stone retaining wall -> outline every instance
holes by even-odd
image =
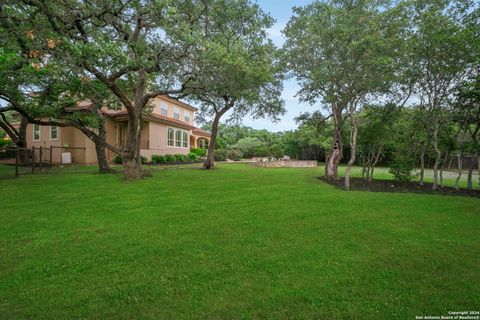
[[[259,167],[271,168],[290,167],[317,167],[317,161],[313,160],[276,160],[278,161],[266,162],[252,162],[251,165]]]

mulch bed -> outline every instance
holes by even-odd
[[[443,187],[436,191],[432,191],[432,183],[425,182],[423,186],[419,185],[418,182],[407,182],[401,183],[390,180],[384,180],[376,179],[371,182],[369,182],[361,178],[350,178],[350,190],[355,191],[385,192],[410,193],[435,194],[458,196],[463,196],[480,198],[480,190],[475,189],[473,190],[461,189],[457,191],[454,187]],[[319,177],[319,179],[339,189],[345,190],[344,185],[344,179],[341,179],[333,181],[328,181],[323,178],[325,177]]]

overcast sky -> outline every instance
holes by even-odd
[[[302,112],[315,110],[319,106],[310,106],[309,104],[299,103],[295,95],[299,89],[294,78],[284,82],[284,87],[282,96],[286,103],[286,107],[287,111],[285,115],[281,117],[281,121],[274,123],[268,119],[261,119],[253,120],[248,118],[244,119],[243,124],[258,129],[267,129],[271,131],[281,131],[294,129],[297,127],[293,119]],[[289,20],[292,14],[292,8],[295,6],[303,6],[312,1],[305,0],[257,0],[257,2],[264,11],[269,13],[277,21],[269,31],[270,37],[277,46],[280,47],[284,44],[284,39],[281,31],[285,26]]]

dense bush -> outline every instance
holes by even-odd
[[[13,142],[10,140],[5,140],[2,138],[0,138],[0,147],[3,147],[13,145]]]
[[[166,163],[167,161],[165,156],[161,155],[152,155],[152,163],[156,164],[161,163]]]
[[[118,164],[122,164],[122,162],[123,162],[121,157],[120,155],[116,155],[113,160],[113,163]]]
[[[205,157],[207,152],[207,150],[202,148],[193,148],[192,150],[191,148],[191,153],[193,153],[200,157]]]
[[[189,160],[196,160],[198,156],[196,153],[192,152],[190,152],[187,157],[188,157]]]
[[[182,154],[174,154],[174,157],[176,161],[180,161],[185,162],[187,160],[187,156]]]
[[[225,161],[227,158],[228,154],[228,150],[226,149],[216,149],[214,155],[214,160],[217,161]]]
[[[171,163],[171,162],[175,162],[176,159],[175,158],[173,155],[168,154],[164,156],[166,157],[165,158],[166,162]]]
[[[412,180],[415,176],[414,171],[414,165],[411,161],[403,160],[394,160],[390,165],[389,172],[394,176],[394,180],[398,182],[408,182]]]
[[[241,160],[243,155],[241,151],[237,149],[230,149],[228,153],[228,159],[234,160],[236,161]]]
[[[121,164],[123,163],[122,159],[120,155],[116,155],[113,160],[113,163],[117,164]],[[141,162],[142,164],[146,164],[148,161],[148,160],[145,156],[141,156]]]

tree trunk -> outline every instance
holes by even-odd
[[[0,126],[6,133],[15,144],[18,149],[19,157],[19,163],[24,164],[28,163],[29,157],[27,147],[26,132],[29,122],[27,118],[23,116],[21,118],[20,125],[17,131],[11,124],[7,122],[6,117],[1,113],[2,118],[0,121]]]
[[[203,166],[205,167],[203,168],[208,170],[213,169],[215,165],[214,156],[216,140],[218,131],[218,127],[219,121],[223,113],[216,113],[214,119],[212,123],[211,134],[211,139],[208,147],[207,156]]]
[[[125,178],[130,179],[138,179],[143,177],[143,170],[141,161],[140,150],[142,117],[141,116],[141,110],[135,110],[134,114],[130,114],[128,123],[127,128],[127,140],[126,147],[122,153],[122,160],[124,171]]]
[[[477,160],[478,166],[477,168],[478,182],[480,186],[480,155],[479,157],[477,152]]]
[[[99,173],[108,173],[112,172],[111,168],[109,166],[106,154],[104,142],[98,141],[96,142],[95,143],[95,147],[97,156],[97,160],[99,169]]]
[[[462,172],[462,165],[463,161],[462,156],[461,154],[457,156],[457,160],[458,162],[457,167],[458,173],[457,177],[455,181],[455,188],[458,192],[459,190],[459,183],[461,178]]]
[[[473,154],[470,158],[468,170],[467,181],[467,188],[468,190],[472,190],[473,188],[473,179],[474,163],[474,159]]]
[[[335,106],[333,108],[334,129],[333,132],[333,142],[332,149],[328,157],[328,161],[326,162],[325,177],[328,180],[334,180],[338,179],[338,167],[343,156],[343,127],[342,108]]]
[[[440,187],[442,188],[444,187],[443,178],[443,173],[445,165],[447,161],[449,155],[449,151],[447,149],[444,160],[441,165],[440,170]]]
[[[106,154],[106,133],[105,124],[103,120],[104,119],[100,117],[99,125],[98,129],[99,133],[98,132],[98,137],[93,140],[95,144],[98,165],[99,169],[99,173],[108,173],[112,172],[111,168],[109,167],[108,160]]]
[[[353,105],[350,109],[350,114],[351,132],[350,139],[351,155],[345,171],[345,189],[348,190],[350,189],[350,172],[356,158],[356,147],[357,131],[358,131],[357,127],[355,111],[355,105]]]
[[[21,148],[18,150],[19,154],[19,162],[22,164],[27,164],[29,160],[27,146],[26,133],[27,127],[29,123],[27,118],[23,116],[22,115],[20,125],[18,131],[18,136],[16,144],[18,148]]]
[[[433,181],[432,190],[437,192],[438,188],[438,168],[440,165],[441,160],[442,162],[442,152],[441,152],[439,147],[438,146],[438,130],[439,132],[438,123],[438,119],[437,119],[435,124],[435,128],[433,131],[433,141],[432,139],[433,150],[435,150],[435,162],[433,165]]]
[[[420,158],[420,170],[419,179],[419,183],[422,187],[424,184],[424,180],[425,162],[425,146],[422,146]]]
[[[368,182],[372,182],[374,173],[374,170],[376,166],[377,165],[381,155],[382,154],[383,146],[381,146],[376,154],[372,164],[371,163],[370,171],[368,179]]]
[[[367,168],[367,164],[365,155],[363,155],[361,156],[362,162],[362,178],[365,179],[365,175]]]

